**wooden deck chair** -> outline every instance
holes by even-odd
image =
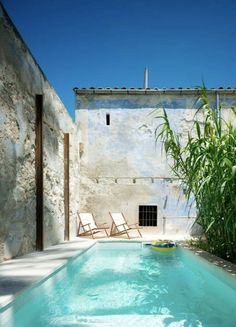
[[[94,217],[92,213],[78,213],[78,225],[77,236],[82,236],[91,235],[93,239],[94,238],[94,234],[102,231],[106,233],[106,236],[110,237],[109,236],[107,232],[107,229],[109,229],[109,226],[104,226],[106,225],[105,223],[101,225],[98,226],[95,221]]]
[[[112,224],[111,229],[110,236],[114,236],[118,235],[127,234],[127,236],[130,240],[129,231],[136,230],[138,231],[140,237],[142,237],[140,230],[140,227],[136,224],[132,225],[128,225],[128,224],[123,214],[124,213],[113,213],[109,212],[110,215],[112,220]]]

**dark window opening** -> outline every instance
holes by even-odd
[[[108,125],[109,127],[110,123],[110,114],[106,114],[106,125]]]
[[[142,226],[157,226],[157,206],[155,205],[140,205],[139,208],[139,225]]]

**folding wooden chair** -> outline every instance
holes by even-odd
[[[91,235],[93,239],[95,234],[102,231],[106,233],[106,236],[110,237],[109,236],[107,232],[107,229],[109,229],[109,227],[108,225],[107,227],[105,223],[101,225],[97,225],[95,221],[94,217],[92,213],[78,213],[78,225],[77,236],[82,236]]]
[[[136,224],[132,225],[128,225],[128,224],[122,212],[120,213],[113,213],[109,212],[110,215],[112,220],[112,224],[111,229],[110,236],[114,236],[119,235],[126,234],[129,239],[130,239],[130,237],[129,232],[133,230],[137,230],[137,233],[138,231],[140,237],[142,237],[140,230],[141,228]]]

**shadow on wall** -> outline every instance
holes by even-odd
[[[194,237],[198,237],[203,235],[203,230],[201,226],[197,223],[195,222],[192,227],[190,233],[191,236]]]
[[[4,203],[1,207],[1,230],[2,238],[5,242],[5,259],[7,259],[30,252],[35,248],[35,219],[31,219],[35,216],[35,189],[34,166],[27,176],[26,170],[27,164],[26,160],[20,164],[16,161],[12,167],[13,169],[9,171],[8,177],[3,183],[8,186],[4,188],[0,197],[3,201],[5,197]],[[31,174],[32,178],[29,178]]]

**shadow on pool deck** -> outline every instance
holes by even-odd
[[[41,280],[66,263],[68,259],[80,253],[94,244],[93,240],[78,238],[69,242],[65,242],[49,248],[42,252],[34,252],[21,257],[16,258],[12,260],[6,261],[0,264],[0,309],[10,302],[20,293],[35,283]]]

